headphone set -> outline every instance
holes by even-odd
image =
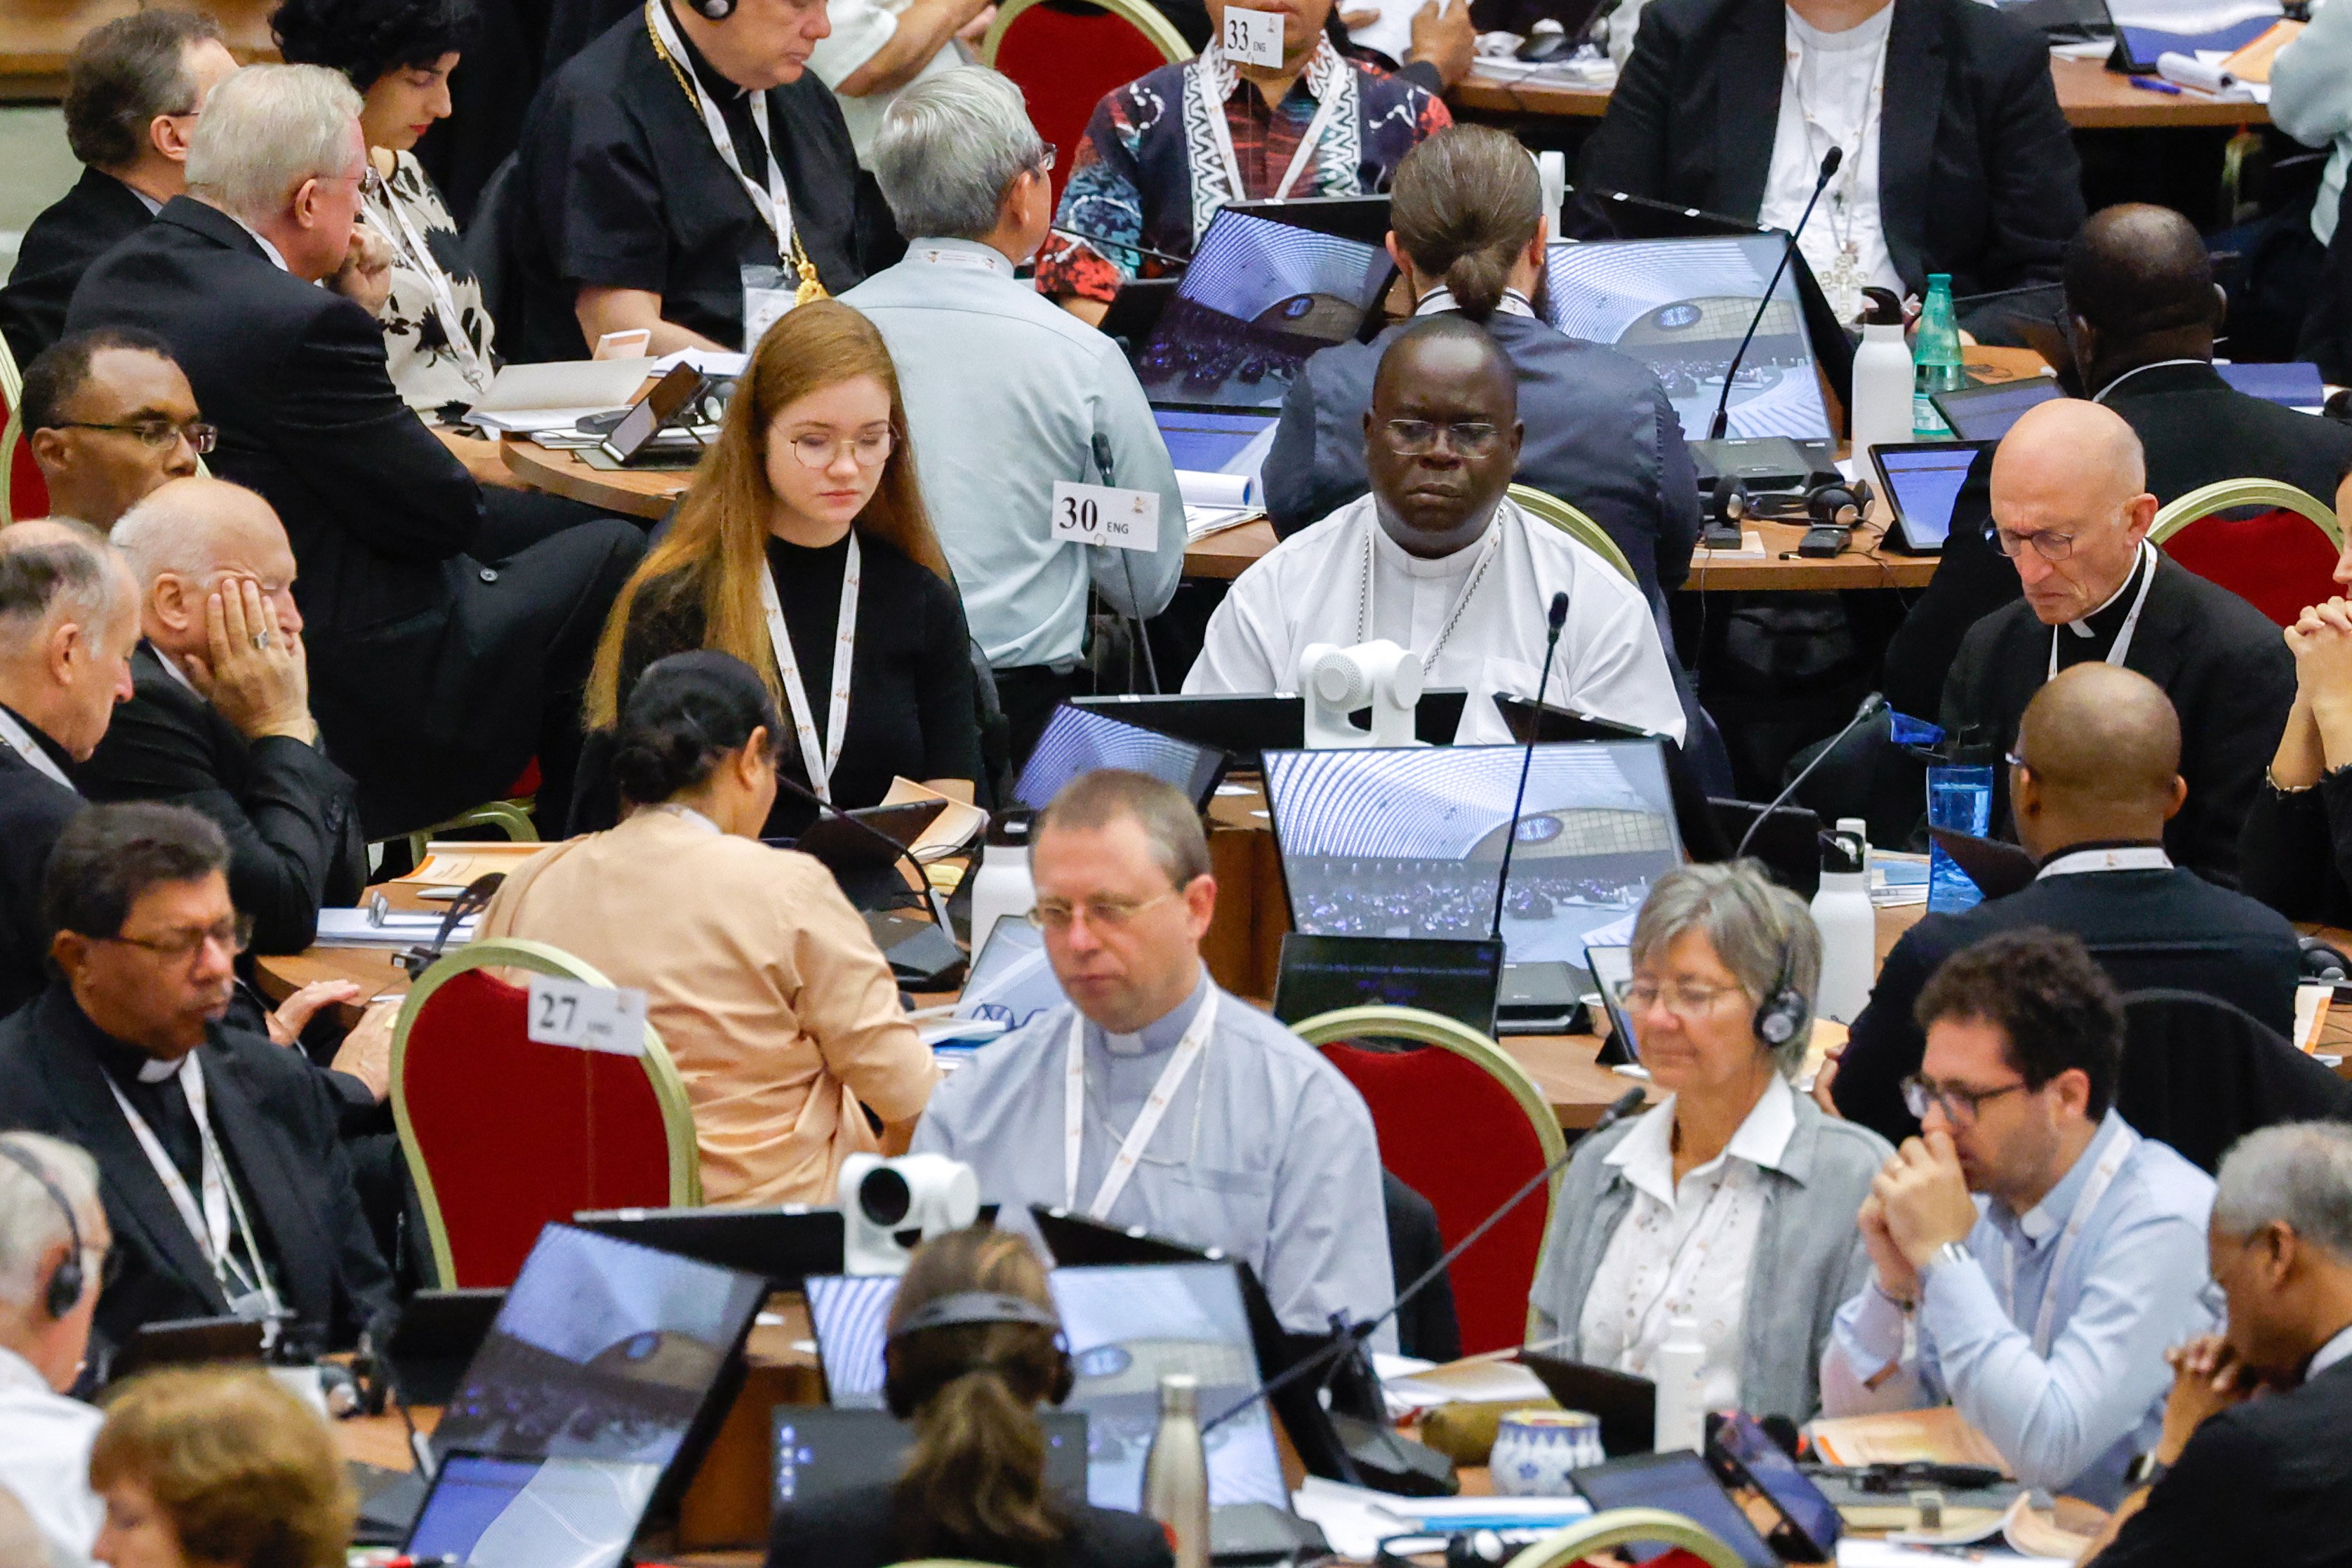
[[[73,1206],[55,1181],[31,1155],[6,1140],[0,1140],[0,1155],[19,1167],[36,1181],[55,1203],[65,1219],[70,1251],[50,1277],[42,1304],[52,1320],[63,1319],[78,1306],[83,1296],[87,1282],[82,1262],[84,1247]]]
[[[1020,1297],[993,1291],[964,1291],[940,1297],[917,1309],[890,1333],[885,1348],[885,1401],[890,1415],[902,1421],[911,1419],[918,1405],[946,1381],[978,1371],[1001,1370],[997,1363],[978,1358],[950,1371],[940,1382],[920,1389],[909,1388],[902,1380],[889,1349],[914,1334],[940,1328],[1001,1323],[1025,1324],[1045,1329],[1053,1334],[1056,1365],[1045,1394],[1047,1403],[1059,1407],[1074,1390],[1075,1374],[1059,1320],[1053,1311]]]
[[[1862,521],[1874,496],[1869,482],[1833,480],[1799,492],[1750,494],[1744,482],[1732,474],[1718,476],[1710,499],[1709,521],[1724,527],[1734,527],[1744,520],[1807,522],[1815,527],[1851,529]]]
[[[1794,984],[1792,946],[1784,942],[1782,962],[1770,991],[1753,1015],[1752,1022],[1755,1034],[1769,1047],[1778,1048],[1797,1038],[1810,1022],[1811,1005]]]
[[[701,17],[713,22],[724,21],[737,10],[738,0],[689,0],[692,9]]]

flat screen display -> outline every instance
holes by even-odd
[[[1748,1568],[1779,1568],[1779,1558],[1696,1453],[1680,1451],[1616,1459],[1598,1468],[1572,1472],[1570,1480],[1597,1510],[1637,1507],[1656,1508],[1684,1516],[1716,1535]],[[1622,1549],[1637,1562],[1647,1562],[1673,1549],[1660,1542],[1634,1542]]]
[[[1296,930],[1319,935],[1479,939],[1491,933],[1504,848],[1526,748],[1460,747],[1266,752],[1265,782]],[[1500,923],[1511,963],[1561,963],[1581,969],[1587,946],[1622,943],[1653,880],[1680,861],[1682,851],[1659,742],[1643,741],[1544,742],[1534,747]]]
[[[1629,945],[1592,946],[1586,950],[1586,966],[1601,995],[1614,1037],[1619,1042],[1626,1061],[1638,1064],[1640,1059],[1639,1046],[1625,995],[1633,980]]]
[[[1999,441],[2032,406],[2067,395],[2053,377],[2035,376],[1979,387],[1969,387],[1935,395],[1934,402],[1957,439],[1966,442]]]
[[[660,1464],[580,1458],[519,1459],[453,1451],[446,1457],[404,1545],[404,1553],[418,1560],[444,1558],[478,1568],[616,1568],[629,1547],[661,1475]]]
[[[913,1428],[884,1411],[832,1409],[820,1406],[778,1405],[772,1413],[772,1504],[777,1507],[819,1500],[852,1489],[897,1482],[914,1440]],[[1087,1418],[1080,1413],[1041,1408],[1037,1413],[1045,1441],[1045,1479],[1049,1489],[1074,1498],[1083,1498],[1087,1482]]]
[[[1010,917],[998,920],[973,962],[954,1013],[958,1018],[992,1020],[1003,1023],[1008,1031],[1020,1028],[1043,1013],[1059,1005],[1066,999],[1045,950],[1042,933],[1025,919]]]
[[[1957,499],[1979,450],[1970,443],[1874,447],[1871,457],[1888,490],[1889,503],[1897,515],[1906,545],[1916,551],[1939,551],[1948,538]]]
[[[898,1283],[897,1276],[809,1276],[803,1285],[830,1405],[837,1409],[883,1409],[884,1349],[887,1337],[887,1320]]]
[[[1688,437],[1708,430],[1726,373],[1782,254],[1784,240],[1776,234],[1555,243],[1548,248],[1545,310],[1551,324],[1571,336],[1608,344],[1655,371]],[[1727,433],[1732,437],[1825,438],[1832,435],[1793,271],[1784,273],[1735,379],[1729,397]]]
[[[1400,1005],[1433,1012],[1485,1033],[1492,1031],[1503,956],[1501,944],[1496,942],[1324,936],[1291,931],[1283,937],[1273,1008],[1276,1019],[1290,1026],[1328,1011],[1367,1005]]]
[[[1279,421],[1265,413],[1160,408],[1153,415],[1174,468],[1181,470],[1239,475],[1255,479],[1261,470]]]
[[[1119,768],[1143,773],[1175,785],[1200,807],[1205,806],[1225,759],[1223,752],[1113,718],[1103,712],[1064,704],[1054,711],[1023,768],[1013,792],[1018,805],[1041,810],[1067,782],[1082,773],[1102,768]]]

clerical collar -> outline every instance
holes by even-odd
[[[1413,578],[1438,580],[1459,578],[1471,570],[1477,558],[1477,552],[1491,531],[1498,506],[1488,513],[1487,525],[1460,548],[1443,556],[1424,557],[1408,551],[1392,537],[1384,522],[1385,506],[1375,498],[1372,513],[1368,520],[1373,537],[1373,546],[1383,564]]]
[[[2307,1365],[2305,1375],[2306,1382],[2337,1363],[2352,1358],[2352,1326],[2348,1326],[2334,1336],[2315,1352]]]
[[[1129,1034],[1115,1033],[1092,1026],[1089,1032],[1098,1037],[1103,1047],[1114,1056],[1131,1057],[1163,1054],[1173,1049],[1207,997],[1210,981],[1204,965],[1194,988],[1183,1001],[1139,1031]]]
[[[14,751],[28,764],[68,790],[75,788],[67,771],[72,759],[45,731],[6,706],[0,703],[0,743]]]
[[[725,103],[746,97],[751,90],[725,77],[702,53],[691,34],[678,18],[679,7],[669,0],[661,0],[668,6],[678,38],[682,44],[691,68],[698,79],[715,101]]]
[[[2113,641],[2129,613],[2130,600],[2144,574],[2152,569],[2154,549],[2143,541],[2136,556],[2134,567],[2122,584],[2102,604],[2080,618],[2064,625],[2077,638],[2095,639],[2104,645]]]
[[[1449,288],[1441,285],[1420,296],[1413,315],[1420,317],[1460,310]],[[1495,310],[1498,313],[1534,318],[1536,314],[1528,297],[1517,289],[1506,289]]]
[[[2148,371],[2175,366],[2192,366],[2210,368],[2210,362],[2201,358],[2188,357],[2161,360],[2137,366],[2115,377],[2093,395],[2091,401],[2104,405],[2106,399],[2127,380]]]
[[[77,1001],[72,1004],[74,1012],[83,1026],[89,1048],[107,1075],[122,1083],[160,1084],[175,1077],[180,1069],[180,1058],[162,1061],[137,1047],[114,1037],[89,1018]]]

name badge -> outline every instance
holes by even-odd
[[[767,330],[795,306],[798,287],[780,266],[747,265],[740,268],[742,284],[744,333],[742,346],[747,354],[754,353]]]
[[[1051,536],[1056,542],[1070,542],[1087,545],[1150,552],[1158,549],[1160,497],[1158,493],[1058,480],[1053,486]]]
[[[1222,46],[1225,54],[1236,63],[1265,68],[1279,68],[1283,62],[1284,17],[1279,14],[1267,13],[1229,5],[1225,11]]]
[[[646,993],[633,988],[608,989],[554,976],[532,974],[528,984],[526,1036],[531,1042],[634,1057],[644,1055],[646,1006]]]

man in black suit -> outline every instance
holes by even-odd
[[[42,519],[0,530],[0,1016],[16,1012],[43,989],[49,937],[40,910],[46,867],[59,833],[86,805],[69,781],[69,768],[89,757],[106,731],[113,707],[131,695],[131,656],[138,637],[137,592],[118,555],[86,524]]]
[[[1823,1073],[1837,1111],[1898,1143],[1919,1131],[1903,1101],[1901,1080],[1919,1069],[1926,1040],[1913,1010],[1923,986],[1945,958],[1999,931],[2032,926],[2071,931],[2085,942],[2122,991],[2163,986],[2201,991],[2234,1005],[2291,1037],[2300,953],[2294,929],[2276,911],[2172,864],[2163,847],[2164,827],[2191,792],[2180,776],[2181,726],[2166,694],[2144,675],[2095,662],[2073,667],[2039,689],[2024,710],[2011,773],[2011,794],[2020,841],[2042,866],[2036,880],[2020,890],[1958,914],[1929,914],[1906,932],[1888,955],[1833,1072]]]
[[[2177,1373],[2158,1446],[2141,1458],[2141,1489],[2126,1498],[2085,1561],[2089,1568],[2315,1568],[2344,1563],[2352,1537],[2352,1129],[2330,1121],[2262,1128],[2241,1141],[2221,1163],[2209,1232],[2210,1272],[2227,1298],[2226,1332],[2191,1342],[2168,1354]]]
[[[549,827],[560,830],[579,752],[578,700],[607,608],[643,550],[643,534],[620,520],[594,518],[489,562],[471,554],[484,530],[483,495],[464,468],[401,401],[388,375],[379,324],[352,300],[313,285],[345,263],[365,163],[356,91],[320,67],[249,67],[215,91],[193,145],[190,194],[92,268],[75,297],[70,326],[138,325],[169,341],[207,416],[221,426],[215,468],[263,495],[282,521],[301,567],[300,597],[313,663],[313,706],[331,752],[359,782],[362,829],[373,838],[427,826],[509,791],[536,753]]]
[[[2177,211],[2154,205],[2122,205],[2095,214],[2067,248],[2064,279],[2072,342],[2084,384],[2095,399],[2121,415],[2140,437],[2147,456],[2147,487],[2163,505],[2200,486],[2229,479],[2266,478],[2296,486],[2325,503],[2332,503],[2337,485],[2352,464],[2352,428],[2232,389],[2210,363],[2227,302],[2213,279],[2205,244],[2192,224]]]
[[[26,440],[48,492],[51,515],[72,518],[105,532],[135,503],[164,482],[197,473],[201,452],[209,451],[215,432],[201,421],[193,391],[162,340],[142,331],[109,328],[68,335],[45,350],[25,368],[21,410]]]
[[[2023,598],[1979,620],[1968,632],[1943,689],[1940,721],[1958,762],[1997,765],[2011,748],[2027,702],[2057,670],[2100,660],[2145,674],[2166,692],[2179,716],[2187,803],[2165,828],[2164,842],[2175,861],[2224,886],[2236,886],[2239,833],[2294,695],[2293,664],[2275,626],[2244,600],[2171,563],[2145,540],[2156,510],[2139,439],[2117,414],[2086,400],[2063,399],[2032,407],[2007,434],[1996,454],[1990,482],[1997,545],[2015,567]],[[2004,776],[1996,766],[1993,824],[2006,822]]]
[[[228,838],[230,895],[254,924],[254,950],[267,953],[297,952],[312,942],[321,903],[354,904],[365,886],[365,843],[360,836],[353,782],[324,754],[310,708],[302,617],[294,597],[297,564],[284,531],[265,500],[222,479],[194,478],[167,484],[125,515],[112,536],[140,586],[142,640],[132,660],[134,696],[117,711],[105,739],[74,778],[90,801],[164,800],[188,805],[211,818]]]
[[[331,1346],[345,1346],[392,1310],[391,1279],[362,1216],[339,1128],[341,1094],[333,1079],[303,1056],[220,1023],[233,993],[234,962],[250,931],[228,895],[226,841],[208,819],[184,807],[141,802],[90,808],[59,837],[44,899],[59,977],[34,1005],[0,1025],[0,1124],[69,1138],[97,1158],[121,1271],[100,1298],[96,1338],[118,1346],[142,1323],[194,1316],[288,1314]]]
[[[1583,162],[1583,183],[1786,228],[1797,221],[1830,146],[1842,148],[1843,161],[1802,237],[1804,251],[1834,302],[1869,283],[1924,296],[1928,273],[1950,273],[1957,296],[2057,280],[2063,246],[2084,219],[2078,160],[2052,82],[2046,42],[2038,29],[1969,0],[1657,0],[1641,12],[1636,41]],[[1839,259],[1851,245],[1851,289],[1841,289]],[[1796,90],[1785,92],[1794,50]]]
[[[20,367],[60,337],[72,292],[89,265],[119,241],[144,227],[163,204],[183,193],[188,143],[209,90],[237,68],[213,17],[192,11],[153,9],[121,17],[86,33],[69,58],[63,112],[68,145],[85,169],[77,184],[26,227],[7,285],[0,289],[0,331]]]

